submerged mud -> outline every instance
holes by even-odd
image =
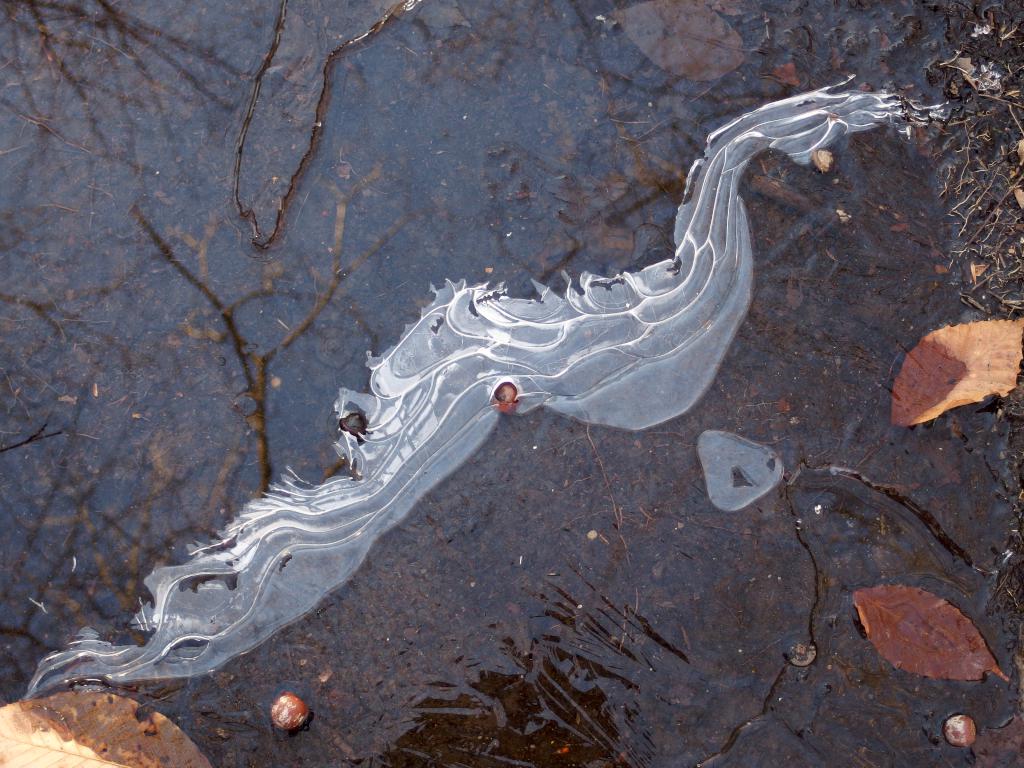
[[[2,695],[20,696],[38,659],[87,624],[120,644],[145,640],[116,630],[137,610],[150,566],[184,562],[190,540],[206,541],[288,466],[310,483],[336,473],[331,392],[365,388],[364,349],[386,349],[425,306],[426,287],[455,274],[475,283],[504,281],[517,297],[562,272],[613,274],[668,259],[686,172],[710,131],[758,105],[858,74],[857,81],[930,100],[922,62],[945,51],[944,17],[917,4],[720,4],[716,11],[743,40],[743,64],[714,83],[688,81],[658,68],[615,26],[609,4],[420,4],[323,64],[340,44],[371,29],[386,8],[320,9],[289,1],[276,56],[269,59],[282,4],[189,9],[171,4],[120,15],[88,5],[60,17],[44,7],[45,46],[28,1],[2,33],[13,56],[3,118],[4,228],[2,486]],[[888,387],[906,349],[939,325],[969,318],[950,267],[951,237],[933,173],[941,163],[935,129],[915,129],[909,143],[856,135],[835,148],[835,169],[824,175],[770,154],[752,163],[743,188],[758,258],[750,311],[700,408],[640,434],[580,423],[540,410],[501,420],[478,451],[381,539],[353,578],[304,619],[209,676],[137,689],[187,730],[216,764],[532,764],[537,765],[820,764],[841,753],[875,765],[968,765],[970,755],[941,741],[942,719],[966,711],[985,729],[1012,715],[1016,696],[1006,684],[929,681],[893,670],[857,632],[850,593],[881,582],[919,585],[956,603],[978,626],[1008,673],[1017,630],[1010,608],[986,609],[1006,587],[1000,569],[1018,483],[1006,467],[1007,428],[993,404],[963,408],[914,430],[890,427]],[[728,430],[774,449],[788,473],[777,490],[737,513],[709,504],[694,441],[704,429]],[[265,74],[242,160],[239,194],[272,214],[280,191],[295,186],[274,244],[260,249],[235,204],[238,139],[261,67]],[[282,687],[297,691],[317,713],[310,730],[289,738],[272,732],[265,709]],[[817,649],[808,667],[788,663],[798,645]],[[302,172],[295,175],[316,121],[323,127]]]

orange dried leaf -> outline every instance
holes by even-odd
[[[909,426],[931,420],[952,408],[981,401],[990,395],[1005,395],[1015,388],[1022,357],[1021,345],[1024,321],[990,320],[945,327],[926,335],[906,357],[893,385],[891,420],[894,425]]]
[[[884,585],[855,591],[853,599],[861,624],[878,653],[897,668],[931,678],[954,680],[980,680],[990,672],[1008,681],[974,624],[959,609],[940,597],[919,588],[896,585]]]
[[[742,40],[735,30],[703,0],[649,0],[615,12],[613,16],[622,26],[630,40],[652,61],[663,70],[695,81],[708,81],[715,80],[739,66],[744,60]]]
[[[183,732],[158,712],[142,713],[135,701],[108,693],[96,692],[78,693],[66,692],[39,699],[15,702],[0,708],[0,766],[7,768],[26,768],[45,765],[49,768],[108,768],[112,766],[128,768],[210,768],[210,764]]]
[[[795,87],[800,86],[800,80],[797,74],[795,63],[791,62],[787,62],[776,67],[772,71],[772,75],[781,83]]]

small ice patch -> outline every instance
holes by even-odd
[[[781,459],[774,450],[729,432],[709,430],[700,435],[697,442],[698,455],[703,469],[708,496],[714,506],[723,511],[738,511],[764,496],[779,484],[783,471]]]

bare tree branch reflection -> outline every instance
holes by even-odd
[[[239,71],[213,49],[201,47],[167,29],[158,28],[127,9],[107,0],[8,0],[3,6],[9,38],[7,42],[8,50],[15,50],[23,55],[32,49],[26,43],[34,38],[47,64],[52,65],[71,86],[83,104],[92,104],[99,93],[123,98],[127,95],[110,84],[108,71],[98,65],[96,43],[109,51],[105,64],[115,59],[126,59],[144,78],[146,82],[165,90],[168,82],[153,72],[149,62],[160,61],[167,65],[194,89],[212,101],[228,106],[217,94],[181,60],[180,56],[198,56],[207,64],[229,74],[238,75]]]
[[[244,394],[253,402],[253,410],[246,419],[256,436],[258,460],[260,469],[260,493],[269,489],[273,476],[267,421],[267,395],[270,378],[270,366],[277,355],[288,348],[312,328],[317,319],[339,292],[344,279],[360,268],[397,234],[411,216],[402,215],[368,248],[346,267],[342,267],[342,249],[347,209],[351,200],[381,176],[378,165],[346,194],[331,185],[337,200],[329,282],[325,289],[316,293],[315,301],[304,317],[273,346],[260,353],[246,338],[237,322],[236,310],[248,300],[273,292],[272,287],[249,293],[232,303],[225,302],[213,289],[182,262],[169,244],[136,205],[130,213],[156,248],[159,255],[216,310],[224,326],[226,338],[241,369],[246,385]],[[217,336],[206,333],[205,337],[218,342]]]
[[[62,434],[64,430],[58,430],[46,432],[47,423],[46,422],[33,433],[27,437],[9,445],[0,445],[0,453],[16,449],[44,439]]]

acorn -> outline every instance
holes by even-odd
[[[814,643],[809,643],[798,642],[793,645],[784,655],[787,661],[794,666],[799,667],[806,667],[813,663],[816,658],[817,649]]]
[[[278,696],[271,706],[270,714],[273,725],[277,728],[291,732],[297,731],[308,722],[310,715],[310,710],[303,700],[292,691],[285,691]]]
[[[360,411],[351,411],[343,415],[339,421],[339,428],[343,431],[359,439],[368,432],[368,423],[365,414]]]
[[[494,391],[493,396],[493,403],[498,410],[503,413],[510,413],[514,412],[518,403],[518,388],[511,382],[506,381],[498,385]]]
[[[975,742],[977,734],[976,725],[970,716],[962,714],[955,714],[945,721],[943,727],[943,735],[948,743],[956,747],[970,747]]]

